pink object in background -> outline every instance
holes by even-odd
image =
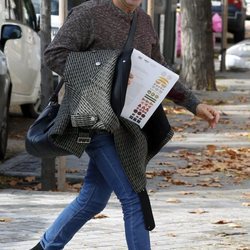
[[[212,28],[213,32],[218,33],[222,32],[222,20],[221,16],[217,13],[215,13],[212,18]]]
[[[181,57],[181,16],[180,12],[177,12],[176,15],[176,57]],[[221,16],[217,13],[215,13],[212,17],[212,30],[214,33],[218,33],[222,32],[222,20]],[[213,38],[215,44],[215,35]]]
[[[181,57],[181,16],[180,12],[177,12],[176,15],[176,32],[177,30],[176,35],[176,57]]]

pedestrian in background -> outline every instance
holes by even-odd
[[[170,127],[166,133],[161,133],[167,129],[163,126],[159,129],[161,123],[160,119],[166,119],[165,116],[158,119],[157,127],[149,129],[147,139],[138,127],[133,127],[134,138],[140,137],[143,145],[137,145],[135,141],[128,145],[124,139],[118,146],[116,135],[104,127],[93,129],[90,142],[86,149],[90,159],[83,186],[75,200],[66,207],[51,226],[47,229],[40,241],[33,249],[62,249],[83,225],[104,209],[113,191],[121,203],[124,216],[126,238],[128,249],[133,250],[151,250],[149,232],[152,228],[147,228],[146,224],[148,211],[143,211],[148,199],[140,198],[140,194],[145,194],[146,187],[145,166],[149,159],[159,151],[152,151],[148,141],[151,132],[155,133],[152,138],[157,138],[158,150],[171,138],[173,133]],[[62,76],[67,58],[70,52],[104,49],[122,49],[127,37],[133,15],[137,15],[137,27],[134,40],[133,47],[160,63],[167,66],[160,52],[159,41],[149,16],[139,7],[143,0],[90,0],[74,8],[50,45],[45,52],[45,57],[48,67]],[[219,119],[219,114],[213,107],[201,103],[179,80],[166,97],[186,108],[194,114],[208,121],[210,127],[214,127]],[[136,149],[133,144],[145,150],[136,155],[132,153]],[[121,120],[121,128],[126,129],[123,122]],[[127,129],[128,138],[132,130]]]

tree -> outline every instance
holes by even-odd
[[[216,90],[215,80],[214,59],[212,24],[211,5],[211,1],[205,0],[181,0],[181,10],[182,50],[182,68],[181,75],[186,81],[189,87],[193,89],[202,90]]]
[[[53,91],[53,79],[52,72],[45,65],[43,54],[45,49],[51,41],[51,15],[50,17],[51,9],[51,0],[42,0],[41,3],[40,29],[41,47],[41,84],[42,106],[43,108],[48,104],[48,99],[51,95]],[[56,190],[55,167],[55,159],[42,159],[41,178],[42,190]]]

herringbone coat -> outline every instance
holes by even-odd
[[[58,146],[68,150],[78,157],[82,155],[87,144],[85,143],[78,143],[78,128],[82,128],[85,130],[94,130],[99,129],[106,130],[114,135],[115,144],[123,166],[126,173],[135,191],[139,192],[146,187],[146,179],[145,174],[147,161],[172,137],[173,133],[166,119],[165,114],[159,118],[159,116],[149,122],[143,131],[135,124],[124,119],[118,119],[112,109],[110,103],[111,87],[116,60],[119,54],[119,50],[97,50],[99,51],[76,52],[70,53],[67,59],[64,75],[65,85],[65,95],[53,127],[50,132],[54,137]],[[154,129],[152,122],[158,125]],[[161,113],[159,108],[155,115]],[[161,125],[165,126],[159,129]]]

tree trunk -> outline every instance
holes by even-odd
[[[51,9],[51,0],[42,0],[41,3],[40,29],[41,47],[41,82],[42,104],[43,109],[47,105],[49,97],[50,97],[53,91],[53,79],[52,72],[45,65],[43,54],[45,49],[51,41],[51,15],[50,17]],[[56,190],[55,167],[55,159],[42,159],[42,165],[41,178],[42,190]]]
[[[185,79],[187,83],[189,88],[193,89],[202,90],[216,90],[215,80],[214,59],[213,41],[212,26],[211,5],[211,1],[205,0],[181,0],[181,26],[182,34],[181,38],[182,46],[182,69],[181,76]]]

